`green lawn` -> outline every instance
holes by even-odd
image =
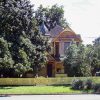
[[[70,89],[70,87],[62,86],[16,86],[18,87],[13,86],[11,87],[0,87],[0,94],[65,94],[78,93],[82,93],[82,91],[74,90]]]

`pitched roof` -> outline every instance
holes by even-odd
[[[65,31],[69,31],[75,33],[68,25],[64,30]]]
[[[59,33],[63,31],[63,28],[61,26],[57,25],[54,27],[54,28],[47,32],[45,33],[51,36],[52,38],[56,37]]]
[[[58,34],[60,35],[56,35],[58,36],[52,40],[54,41],[58,39],[58,38],[62,38],[71,39],[71,38],[78,39],[81,41],[82,41],[81,38],[81,36],[80,35],[75,33],[68,25],[63,31]]]
[[[39,27],[40,32],[43,32],[41,33],[45,35],[46,32],[48,32],[48,30],[45,24],[44,23],[43,21],[42,23]]]

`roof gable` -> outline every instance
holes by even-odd
[[[57,36],[57,35],[63,31],[63,28],[61,26],[57,25],[54,27],[54,28],[47,32],[45,33],[48,34],[53,38]]]
[[[69,26],[67,27],[54,38],[53,41],[56,41],[57,39],[57,41],[65,39],[76,39],[74,40],[79,39],[77,40],[82,41],[80,35],[75,33]]]

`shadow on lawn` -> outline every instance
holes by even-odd
[[[12,87],[0,87],[0,89],[12,89]]]
[[[2,97],[10,97],[10,95],[0,95],[0,99]]]
[[[0,86],[0,89],[11,89],[15,87],[11,86],[13,87],[6,86]]]
[[[49,86],[60,87],[58,86],[68,87],[71,85],[69,84],[53,84]]]

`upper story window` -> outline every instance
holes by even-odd
[[[70,46],[70,42],[64,42],[64,53],[65,53],[67,48]]]

